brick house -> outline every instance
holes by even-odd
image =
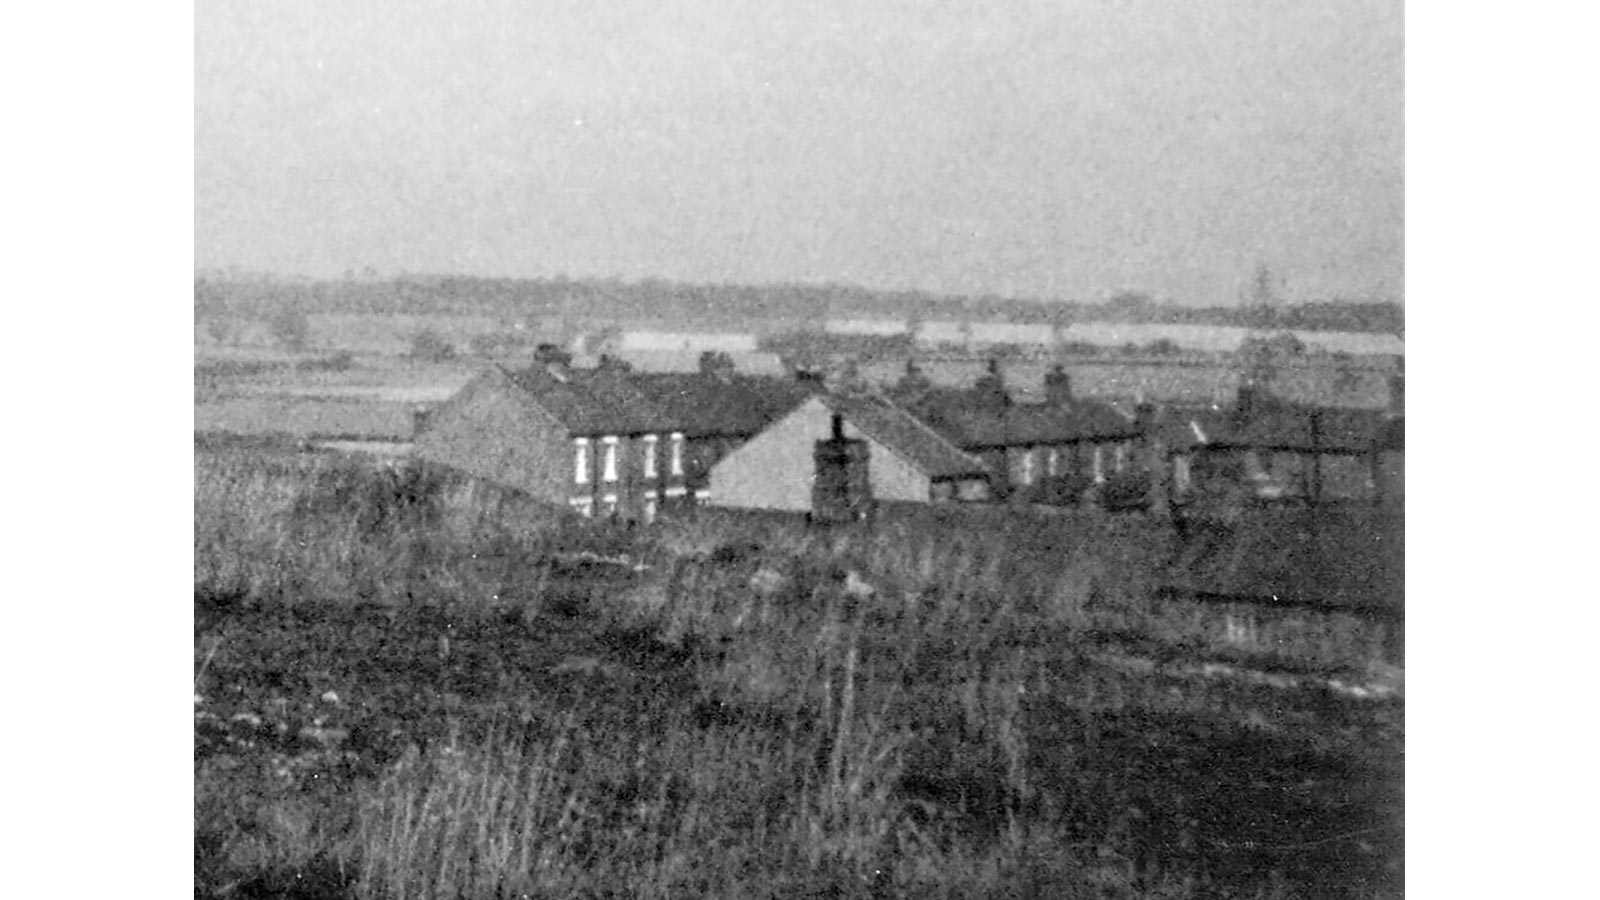
[[[1114,476],[1144,468],[1140,455],[1141,435],[1137,423],[1103,402],[1073,397],[1069,378],[1058,366],[1045,377],[1045,403],[1012,403],[996,364],[971,390],[926,389],[914,370],[908,370],[902,402],[912,412],[961,449],[984,460],[995,476],[995,494],[1028,501],[1065,503],[1092,485],[1103,485]]]
[[[639,375],[609,367],[584,371],[556,365],[513,372],[496,366],[486,370],[432,413],[415,443],[416,456],[569,508],[587,516],[613,516],[629,520],[652,521],[660,511],[700,500],[710,464],[804,397],[804,387],[776,379],[743,378],[726,373]]]
[[[1181,500],[1201,489],[1202,479],[1223,479],[1240,482],[1249,496],[1257,500],[1299,500],[1309,502],[1364,499],[1382,503],[1403,499],[1404,415],[1396,408],[1388,411],[1317,406],[1284,400],[1245,385],[1232,408],[1167,408],[1156,425],[1172,470],[1172,493]]]

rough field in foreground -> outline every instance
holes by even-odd
[[[1395,692],[1340,690],[1384,668],[1360,637],[1335,631],[1290,647],[1220,642],[1195,611],[1150,606],[1151,563],[1166,548],[1142,545],[1131,519],[1106,525],[1122,539],[1087,538],[1034,567],[993,535],[878,535],[853,542],[759,527],[733,533],[670,524],[637,533],[608,533],[499,502],[473,509],[442,501],[438,485],[290,460],[269,465],[197,456],[195,643],[196,896],[210,897],[837,896],[1400,897],[1403,879],[1403,702]]]

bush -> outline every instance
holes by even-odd
[[[1087,490],[1093,485],[1093,480],[1088,476],[1076,474],[1064,474],[1043,479],[1035,486],[1028,498],[1030,502],[1059,506],[1072,506],[1078,504]]]
[[[1135,472],[1128,472],[1111,475],[1099,488],[1098,497],[1100,504],[1107,510],[1121,511],[1143,509],[1149,505],[1149,478],[1147,474]]]
[[[422,330],[413,335],[410,349],[408,354],[411,358],[427,362],[446,362],[455,358],[455,348],[440,334],[431,330]]]
[[[310,322],[305,310],[296,304],[287,304],[275,310],[268,322],[271,335],[287,349],[298,352],[305,349],[309,342],[310,334]]]

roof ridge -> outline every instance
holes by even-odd
[[[946,445],[965,458],[983,468],[987,469],[987,464],[977,456],[969,453],[954,442],[950,440],[912,412],[896,404],[886,396],[881,396],[882,402],[887,406],[903,415],[926,434]]]
[[[862,401],[878,403],[886,413],[903,417],[945,449],[953,453],[977,471],[988,472],[990,467],[980,458],[964,450],[958,445],[941,435],[917,417],[878,392],[873,392],[862,395]],[[926,468],[923,464],[906,453],[906,448],[895,446],[900,443],[856,420],[855,426],[892,451],[920,468]],[[832,401],[842,401],[847,409],[834,411],[847,413],[849,403],[853,398],[833,392],[825,392],[816,396],[826,405],[833,409]]]

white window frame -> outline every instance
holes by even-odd
[[[1104,483],[1105,477],[1103,451],[1103,446],[1099,444],[1094,444],[1092,454],[1092,467],[1093,479],[1095,483]]]
[[[658,508],[657,496],[653,493],[647,493],[644,498],[642,508],[642,513],[643,521],[647,524],[651,523],[656,519]]]
[[[589,464],[589,442],[588,438],[581,437],[574,440],[575,454],[575,484],[588,484],[590,479]]]
[[[1059,449],[1055,447],[1050,447],[1048,451],[1046,467],[1047,477],[1054,478],[1060,474],[1060,453]]]
[[[603,451],[602,456],[602,479],[604,483],[612,484],[618,481],[618,448],[619,440],[617,436],[604,436],[602,440]]]
[[[593,518],[593,497],[576,497],[568,501],[575,511],[587,518]]]
[[[1023,449],[1022,454],[1019,477],[1022,484],[1026,486],[1033,484],[1035,476],[1035,448],[1030,447]]]
[[[609,518],[615,516],[619,510],[619,499],[617,493],[606,493],[600,499],[600,512],[605,516]]]
[[[658,477],[657,454],[659,435],[650,434],[643,437],[643,477],[647,479],[654,479]]]
[[[669,471],[671,476],[680,477],[684,476],[684,434],[680,432],[675,432],[670,435],[670,466]]]

